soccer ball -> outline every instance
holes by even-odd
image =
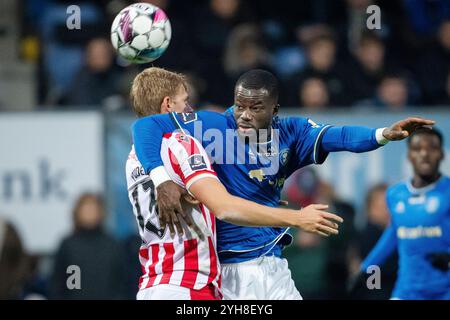
[[[151,62],[159,58],[165,51],[169,45],[171,38],[171,25],[169,20],[164,11],[156,6],[146,3],[135,3],[125,8],[118,13],[113,22],[111,28],[111,40],[112,44],[120,56],[132,63],[146,63]]]

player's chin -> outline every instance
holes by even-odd
[[[433,176],[437,170],[437,167],[432,165],[427,164],[423,164],[418,166],[417,170],[420,176],[426,177],[431,176]]]
[[[242,136],[256,136],[256,130],[253,128],[242,127],[238,127],[238,128],[237,132]]]

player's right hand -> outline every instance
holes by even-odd
[[[298,222],[297,227],[305,231],[313,233],[318,234],[324,237],[327,237],[332,234],[337,235],[339,226],[338,223],[342,223],[344,220],[340,217],[332,213],[325,211],[328,207],[328,205],[320,204],[312,204],[302,209],[301,208]]]
[[[185,222],[191,228],[202,238],[203,234],[198,226],[194,222],[190,214],[184,211],[181,204],[181,198],[185,196],[188,192],[183,188],[182,188],[172,181],[165,181],[157,187],[157,202],[160,226],[163,230],[168,226],[172,239],[175,235],[175,228],[179,235],[185,234],[181,225],[180,216]]]

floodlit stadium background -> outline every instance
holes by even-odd
[[[109,288],[99,288],[99,297],[134,298],[139,273],[137,228],[127,196],[124,166],[131,144],[130,125],[135,118],[129,109],[128,92],[132,79],[144,66],[128,65],[114,55],[109,43],[109,27],[116,13],[131,2],[118,0],[92,2],[44,0],[2,0],[0,8],[0,216],[11,223],[18,232],[27,257],[23,274],[17,277],[21,288],[18,297],[66,298],[51,291],[55,254],[64,238],[73,231],[72,210],[78,197],[86,191],[104,194],[106,202],[105,229],[121,249],[125,283],[113,296],[101,295]],[[410,115],[417,115],[434,119],[445,137],[447,155],[450,148],[450,2],[445,0],[426,1],[316,0],[281,1],[257,0],[160,0],[150,2],[164,9],[171,20],[173,31],[172,41],[166,53],[152,64],[189,75],[191,103],[198,109],[221,111],[233,103],[233,84],[242,73],[252,68],[264,68],[276,74],[281,84],[281,115],[309,116],[316,122],[342,125],[347,124],[383,127]],[[332,154],[323,166],[303,171],[286,183],[285,196],[293,207],[319,201],[327,202],[347,221],[340,235],[326,240],[292,231],[296,241],[285,252],[298,288],[305,298],[357,298],[380,299],[389,297],[389,289],[395,277],[395,258],[385,270],[383,290],[362,290],[356,297],[345,292],[346,281],[388,223],[382,196],[367,207],[366,196],[371,187],[381,183],[393,184],[411,174],[406,158],[406,143],[392,143],[372,153],[359,155],[344,153]],[[381,10],[381,29],[368,30],[366,8],[375,3]],[[81,14],[81,29],[69,30],[66,26],[69,5],[79,5]],[[450,174],[450,158],[441,166],[444,174]]]

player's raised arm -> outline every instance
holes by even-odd
[[[376,129],[363,126],[336,126],[315,124],[312,120],[301,118],[293,117],[282,120],[282,123],[292,135],[294,140],[295,153],[297,157],[297,166],[302,167],[311,163],[318,164],[323,163],[330,152],[346,151],[358,153],[371,151],[376,149],[390,141],[400,140],[404,139],[416,130],[424,126],[433,126],[436,121],[414,117],[405,119],[395,123],[389,127]]]
[[[435,121],[431,120],[414,117],[411,117],[395,123],[389,127],[376,129],[360,126],[353,126],[331,127],[325,132],[321,143],[321,147],[324,152],[348,151],[355,152],[365,152],[373,150],[391,141],[403,140],[416,130],[424,126],[431,126],[435,124]]]

